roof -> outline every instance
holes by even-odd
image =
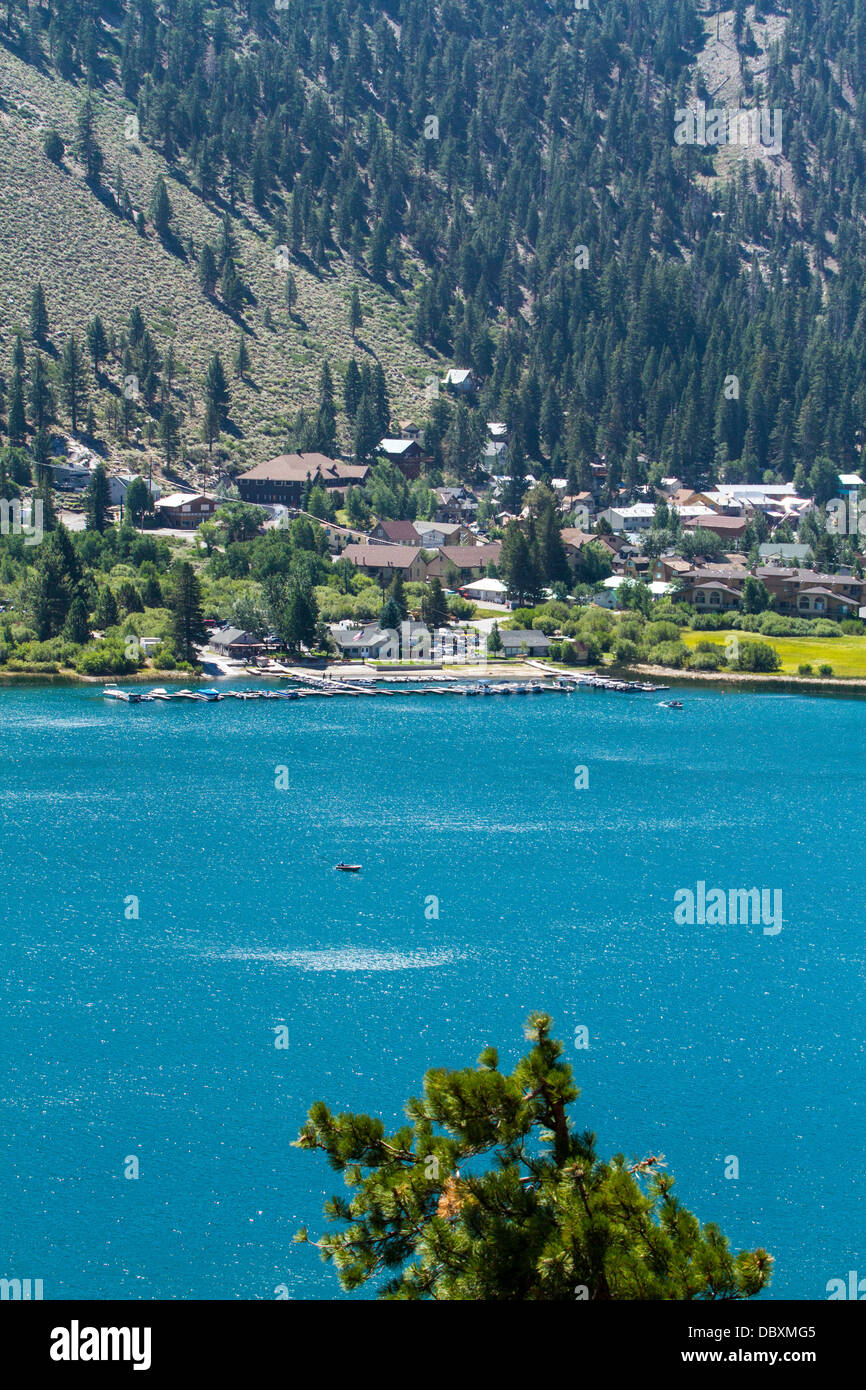
[[[600,538],[593,535],[579,528],[567,527],[561,530],[560,534],[564,545],[578,549],[589,542]]]
[[[471,369],[449,369],[446,373],[444,380],[448,384],[462,384],[471,379],[472,375]]]
[[[238,475],[238,481],[255,480],[304,482],[308,476],[312,479],[318,477],[329,480],[361,481],[370,471],[368,465],[349,465],[315,452],[278,455]]]
[[[733,532],[746,530],[747,521],[745,517],[719,515],[708,509],[703,509],[700,515],[695,514],[695,509],[680,509],[680,514],[687,529],[693,530],[700,529],[705,529],[717,532],[726,531]]]
[[[840,484],[844,487],[853,487],[866,486],[862,478],[857,473],[841,473],[838,475]]]
[[[463,528],[462,524],[458,522],[439,522],[423,520],[425,521],[415,521],[414,526],[417,534],[423,539],[424,534],[430,531],[434,531],[445,536],[459,534]]]
[[[824,587],[817,586],[799,590],[800,597],[804,595],[829,597],[834,599],[841,603],[853,606],[857,606],[856,601],[849,598]]]
[[[413,522],[406,520],[386,520],[379,522],[376,529],[382,531],[389,541],[402,544],[417,545],[420,537]]]
[[[443,557],[458,568],[472,568],[498,562],[501,550],[501,542],[494,541],[476,546],[443,546],[439,548]]]
[[[416,440],[412,439],[396,439],[386,438],[379,441],[379,449],[389,454],[401,455],[411,449],[417,450],[419,447]]]
[[[195,501],[218,501],[215,496],[204,493],[186,493],[176,492],[159,499],[155,503],[155,508],[176,508],[184,505],[188,505]]]
[[[230,626],[223,629],[219,629],[210,633],[208,639],[210,643],[216,642],[220,645],[228,646],[237,644],[242,645],[260,645],[259,640],[252,633]]]
[[[513,646],[511,645],[533,647],[531,646],[549,645],[549,639],[541,630],[529,629],[518,629],[514,630],[500,629],[500,635],[504,645]]]
[[[378,622],[366,625],[359,630],[347,631],[334,630],[332,634],[334,639],[341,648],[380,646],[390,640],[390,634],[379,627]]]
[[[719,580],[694,585],[695,591],[702,590],[711,590],[715,591],[720,590],[740,600],[741,595],[739,591],[725,584]]]
[[[797,559],[805,559],[811,552],[811,546],[793,543],[771,542],[766,542],[759,545],[758,552],[760,557],[768,557],[776,554],[782,558]]]
[[[341,559],[347,559],[361,567],[370,567],[398,569],[408,569],[421,555],[421,547],[401,544],[351,544],[346,546],[342,552]]]
[[[497,592],[503,594],[507,594],[507,586],[500,580],[492,578],[482,578],[461,586],[461,592],[466,593]]]

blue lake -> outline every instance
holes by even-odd
[[[311,1101],[377,1113],[393,1126],[430,1065],[467,1066],[491,1042],[509,1067],[524,1048],[523,1021],[534,1007],[549,1011],[576,1067],[578,1123],[598,1132],[600,1153],[663,1154],[684,1202],[741,1246],[765,1245],[777,1259],[770,1298],[825,1299],[827,1280],[866,1273],[863,1060],[864,943],[861,820],[866,788],[866,702],[782,694],[687,691],[681,713],[658,708],[659,697],[590,693],[503,699],[422,698],[128,706],[103,701],[99,688],[6,686],[0,692],[4,953],[0,984],[2,1276],[43,1278],[45,1298],[271,1298],[282,1283],[296,1300],[340,1295],[335,1272],[290,1239],[300,1223],[321,1232],[323,1197],[344,1187],[322,1158],[290,1148]],[[695,885],[782,890],[784,927],[676,925],[673,894]],[[359,876],[334,873],[339,859],[363,863]],[[288,1025],[289,1048],[274,1047],[278,1025]],[[123,1176],[129,1155],[139,1158],[138,1180]],[[738,1158],[740,1178],[725,1179],[727,1157]],[[588,1049],[573,1045],[579,1025],[589,1029]],[[590,785],[575,789],[575,768],[583,765]],[[276,789],[278,767],[288,768],[288,790]]]

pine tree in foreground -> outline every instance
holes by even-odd
[[[510,1074],[500,1073],[496,1049],[486,1047],[476,1069],[428,1071],[422,1099],[410,1099],[405,1109],[410,1123],[389,1136],[380,1120],[363,1114],[333,1115],[323,1101],[313,1105],[295,1147],[323,1151],[352,1191],[351,1199],[335,1196],[325,1205],[326,1216],[343,1227],[316,1242],[324,1260],[335,1262],[343,1288],[353,1291],[378,1274],[389,1274],[378,1296],[398,1300],[689,1300],[740,1299],[756,1296],[770,1281],[773,1259],[762,1249],[732,1254],[726,1239],[714,1223],[703,1225],[673,1196],[673,1180],[657,1155],[629,1164],[620,1153],[607,1163],[596,1156],[594,1134],[573,1129],[566,1107],[578,1098],[570,1066],[562,1061],[563,1045],[550,1037],[551,1018],[535,1012],[525,1032],[533,1047]],[[305,1229],[295,1239],[310,1242]],[[492,1159],[483,1170],[479,1158]]]

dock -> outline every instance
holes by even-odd
[[[483,698],[573,693],[584,690],[599,690],[621,694],[650,694],[665,691],[670,687],[644,682],[630,682],[591,673],[574,673],[542,668],[545,680],[467,680],[453,679],[443,684],[433,684],[409,675],[371,676],[354,680],[326,677],[311,673],[280,673],[283,679],[295,682],[291,687],[276,689],[255,688],[220,690],[212,686],[169,690],[161,686],[148,691],[135,687],[106,684],[102,696],[128,704],[183,701],[194,703],[217,703],[226,700],[269,700],[286,701],[310,699],[393,697],[398,694],[408,696]],[[263,672],[251,669],[247,673],[261,678]],[[398,684],[399,690],[386,687]]]

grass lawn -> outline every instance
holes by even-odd
[[[782,664],[779,674],[797,674],[799,664],[810,664],[817,676],[819,665],[826,664],[832,666],[834,676],[866,678],[866,636],[842,636],[838,638],[804,637],[773,637],[731,629],[715,632],[682,631],[682,642],[692,649],[701,641],[710,641],[723,646],[729,637],[736,636],[742,641],[754,640],[768,643],[779,653]]]

